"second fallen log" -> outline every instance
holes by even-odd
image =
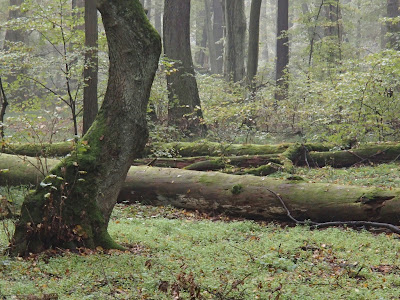
[[[174,169],[166,169],[151,167],[135,167],[130,169],[128,176],[119,196],[119,201],[139,202],[154,205],[170,205],[181,208],[210,212],[221,213],[241,217],[255,219],[288,221],[287,214],[274,193],[279,194],[285,201],[293,216],[299,220],[310,220],[317,222],[358,220],[375,221],[398,224],[400,212],[400,189],[386,190],[377,188],[316,183],[309,183],[292,176],[287,180],[283,180],[245,175],[230,175],[217,172],[202,172]]]

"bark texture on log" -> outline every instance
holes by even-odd
[[[385,190],[378,188],[329,184],[308,183],[292,176],[287,180],[283,180],[245,175],[231,175],[214,172],[202,172],[152,167],[131,167],[126,180],[118,197],[118,201],[140,202],[145,204],[158,205],[170,205],[182,208],[209,212],[222,213],[229,215],[255,219],[289,221],[286,212],[272,191],[280,195],[286,203],[295,218],[299,220],[310,219],[315,222],[361,220],[385,222],[398,225],[400,221],[400,189]],[[21,159],[12,160],[6,159],[0,159],[0,168],[10,168],[9,172],[0,174],[0,179],[3,184],[6,177],[11,175],[15,170],[3,161],[13,164],[25,164]],[[31,183],[35,182],[39,176],[34,172],[35,168],[31,164],[27,164],[24,173],[32,176]],[[55,165],[57,160],[47,160],[50,166]],[[0,158],[6,156],[4,153]]]
[[[308,183],[301,180],[282,180],[244,175],[240,176],[213,172],[201,172],[173,169],[165,169],[150,167],[134,167],[129,170],[128,176],[119,196],[119,200],[138,201],[145,204],[158,205],[170,205],[182,208],[221,213],[241,217],[268,220],[281,220],[288,221],[286,212],[277,198],[269,191],[271,190],[280,195],[284,200],[295,218],[301,220],[310,219],[317,222],[356,220],[370,220],[398,224],[400,219],[399,215],[400,205],[400,189],[386,191],[382,189],[330,184]]]

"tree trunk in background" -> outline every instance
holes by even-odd
[[[328,62],[334,63],[337,61],[342,59],[342,31],[343,33],[341,18],[342,20],[340,4],[340,0],[335,0],[333,5],[330,3],[325,5],[325,13],[327,21],[327,24],[324,29],[324,34],[326,42],[328,42]]]
[[[108,42],[110,63],[108,86],[104,101],[95,121],[81,141],[77,141],[74,151],[52,170],[50,175],[45,178],[34,193],[27,195],[21,209],[21,217],[17,223],[10,252],[13,255],[23,255],[55,247],[67,248],[84,247],[122,248],[112,240],[107,231],[107,227],[112,210],[117,200],[117,196],[132,162],[142,151],[147,141],[148,131],[146,121],[147,104],[151,87],[158,65],[158,61],[161,50],[160,37],[151,26],[138,0],[123,1],[99,0],[95,2],[101,13]]]
[[[262,0],[252,0],[251,5],[250,19],[249,28],[249,37],[248,50],[247,73],[247,78],[249,85],[253,85],[253,80],[257,73],[259,57],[259,44],[260,22],[260,17]]]
[[[245,49],[246,19],[244,9],[244,1],[225,0],[225,16],[226,26],[225,69],[225,75],[228,80],[235,82],[242,80],[245,75],[245,68],[244,63]]]
[[[25,42],[27,36],[26,32],[25,32],[21,30],[7,30],[5,36],[5,41],[4,48],[7,49],[7,41],[10,42]],[[23,13],[18,9],[14,9],[9,11],[9,15],[8,20],[11,20],[19,18],[23,16]],[[25,1],[23,0],[10,0],[9,4],[11,5],[9,6],[19,6]]]
[[[163,30],[164,52],[167,58],[175,61],[174,68],[177,70],[167,75],[167,86],[169,94],[168,113],[169,124],[177,126],[184,134],[188,135],[192,134],[199,135],[203,133],[204,127],[202,124],[202,114],[197,84],[194,72],[190,43],[190,1],[172,0],[166,0],[164,6]]]
[[[400,22],[397,22],[394,24],[389,21],[387,24],[387,47],[390,48],[400,51]],[[391,18],[396,18],[400,16],[400,0],[387,0],[387,17],[393,19]]]
[[[161,0],[156,0],[155,3],[154,23],[155,28],[162,37],[162,17],[163,5],[163,1]]]
[[[224,0],[212,0],[213,22],[213,31],[215,47],[216,62],[215,63],[216,74],[223,74],[223,64],[224,48],[223,43],[224,31],[223,33],[224,20],[222,2]]]
[[[9,50],[13,43],[17,43],[19,42],[26,43],[28,38],[27,32],[18,29],[14,30],[8,29],[6,31],[3,46],[3,50]],[[3,78],[4,88],[6,88],[7,84],[11,84],[17,81],[18,74],[22,74],[26,73],[26,69],[22,68],[20,69],[15,69],[11,71],[13,73],[5,74]],[[15,90],[7,94],[9,102],[13,103],[25,100],[25,96],[23,91]],[[21,12],[19,8],[15,9],[10,9],[9,11],[8,20],[11,21],[23,17],[24,13]],[[10,6],[20,6],[25,0],[10,0],[9,2]]]
[[[87,132],[95,119],[98,111],[97,89],[98,85],[98,51],[97,49],[98,33],[97,14],[96,1],[94,0],[85,0],[85,46],[88,48],[85,53],[85,59],[84,78],[85,84],[83,102],[83,135]]]
[[[152,1],[150,0],[146,0],[145,7],[147,16],[149,19],[151,21],[153,17],[152,6]]]
[[[277,25],[277,39],[276,54],[277,58],[276,65],[276,85],[275,100],[277,101],[285,99],[287,97],[288,87],[288,83],[285,77],[286,77],[287,67],[289,63],[289,39],[287,34],[288,26],[288,12],[289,4],[288,0],[278,0]]]
[[[217,61],[216,46],[214,38],[213,26],[211,16],[212,12],[210,4],[210,0],[204,0],[205,10],[205,26],[207,30],[207,35],[209,54],[209,66],[212,74],[217,74],[218,72],[217,65]]]
[[[268,63],[269,59],[269,37],[270,33],[268,27],[269,22],[268,9],[270,8],[269,5],[268,1],[263,1],[261,8],[260,19],[260,26],[265,30],[261,30],[262,34],[261,40],[263,41],[262,45],[263,45],[261,53],[261,59]]]
[[[195,55],[195,62],[200,68],[204,68],[206,61],[206,50],[208,39],[206,19],[206,12],[207,11],[203,10],[197,14],[196,19],[196,51],[194,57]]]

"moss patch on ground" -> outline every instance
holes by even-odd
[[[109,228],[112,237],[130,249],[126,251],[87,250],[83,248],[75,252],[68,251],[64,252],[51,251],[40,255],[35,255],[23,260],[0,256],[0,268],[3,275],[0,279],[0,295],[7,298],[19,295],[41,295],[57,294],[60,299],[171,299],[172,290],[178,290],[182,299],[189,299],[191,289],[195,289],[203,299],[217,299],[221,294],[226,299],[270,299],[310,299],[398,299],[400,292],[398,257],[400,246],[396,235],[381,234],[377,235],[364,231],[332,228],[325,230],[311,230],[306,227],[282,227],[277,225],[212,217],[168,207],[156,208],[139,205],[127,206],[118,205],[115,210]],[[3,250],[8,241],[3,230],[0,241]]]

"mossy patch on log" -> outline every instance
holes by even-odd
[[[243,185],[239,184],[237,184],[233,186],[232,185],[231,192],[233,195],[237,195],[241,194],[244,190],[244,189]]]

